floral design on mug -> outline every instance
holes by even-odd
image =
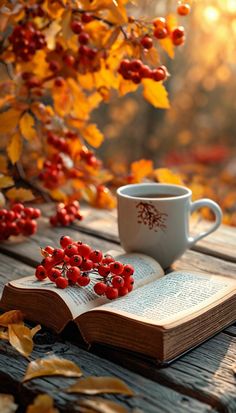
[[[141,224],[147,225],[150,230],[155,229],[153,230],[157,232],[160,228],[163,232],[167,228],[166,224],[166,220],[168,216],[168,214],[162,212],[157,209],[153,204],[145,202],[139,202],[136,206],[136,207],[138,211],[138,223],[143,223]]]

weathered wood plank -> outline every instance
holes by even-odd
[[[8,281],[13,280],[14,280],[23,276],[32,275],[33,269],[32,267],[18,261],[8,256],[1,253],[0,254],[0,298],[4,286]]]
[[[79,364],[85,375],[111,376],[115,376],[124,380],[134,391],[136,396],[132,398],[128,398],[120,396],[108,397],[116,400],[130,409],[137,408],[146,413],[171,413],[175,405],[175,413],[216,413],[218,410],[210,406],[206,403],[199,401],[187,395],[183,395],[177,391],[168,388],[162,385],[147,379],[129,371],[106,360],[102,360],[96,356],[76,347],[69,343],[50,342],[43,345],[38,344],[32,354],[33,359],[44,357],[46,352],[69,359]],[[0,392],[12,392],[22,407],[28,405],[38,393],[47,393],[53,397],[61,413],[69,413],[79,412],[79,400],[81,400],[82,396],[70,394],[65,394],[62,389],[66,388],[76,380],[59,377],[52,377],[36,379],[30,382],[19,385],[25,372],[28,363],[26,359],[19,355],[5,342],[0,342]]]

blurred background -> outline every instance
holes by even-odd
[[[130,94],[121,99],[115,99],[110,106],[105,106],[95,114],[96,120],[103,130],[107,138],[99,153],[106,165],[121,173],[127,172],[129,163],[142,158],[154,160],[155,167],[168,167],[181,176],[186,184],[192,188],[195,198],[206,196],[219,201],[225,211],[224,222],[236,226],[236,33],[236,0],[198,0],[190,2],[193,8],[189,17],[179,17],[179,25],[184,21],[187,33],[187,40],[184,46],[177,48],[174,60],[169,59],[163,51],[160,59],[169,69],[171,76],[166,83],[171,102],[171,109],[166,111],[153,108],[137,94]],[[139,1],[142,16],[151,17],[173,13],[176,9],[176,0]]]

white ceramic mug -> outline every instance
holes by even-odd
[[[197,241],[205,237],[217,229],[221,223],[222,217],[222,212],[218,204],[209,199],[201,199],[191,203],[191,198],[192,192],[188,188],[181,186],[169,184],[147,183],[133,184],[120,187],[117,192],[118,198],[118,225],[121,244],[125,251],[130,252],[140,252],[154,257],[164,269],[168,267],[188,249],[192,247]],[[215,221],[208,230],[194,237],[189,236],[189,222],[190,214],[201,207],[209,207],[215,215]]]

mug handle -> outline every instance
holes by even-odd
[[[190,212],[191,214],[198,209],[204,207],[208,207],[212,210],[215,215],[216,219],[213,225],[206,231],[202,232],[198,235],[194,237],[189,237],[188,240],[188,247],[190,248],[199,240],[205,237],[216,230],[220,225],[222,221],[222,215],[223,217],[222,211],[218,204],[215,202],[211,200],[206,198],[207,199],[202,199],[192,202],[190,206]]]

